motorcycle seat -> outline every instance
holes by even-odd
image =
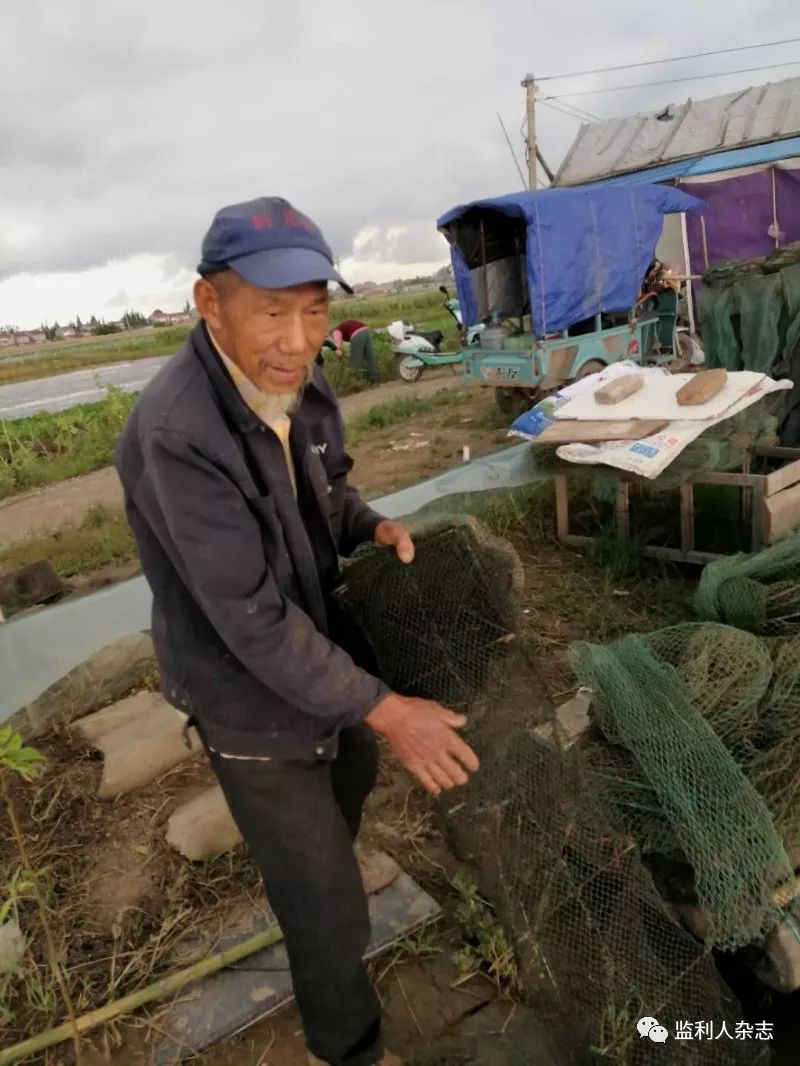
[[[436,348],[440,345],[444,338],[444,334],[441,330],[433,331],[425,331],[415,330],[413,334],[425,340]]]

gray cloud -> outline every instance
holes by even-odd
[[[516,189],[520,182],[495,116],[501,111],[521,156],[522,76],[530,69],[541,75],[578,67],[622,63],[695,50],[693,44],[721,47],[800,31],[800,15],[793,0],[729,0],[723,25],[716,4],[694,5],[689,39],[683,19],[658,19],[637,0],[609,0],[602,8],[586,0],[547,6],[526,0],[408,0],[400,7],[358,0],[342,6],[323,0],[217,3],[83,0],[70,6],[30,0],[5,10],[0,125],[0,279],[25,271],[77,270],[143,252],[169,254],[176,272],[195,266],[202,234],[219,205],[263,193],[285,194],[320,222],[339,256],[349,256],[361,226],[377,225],[380,234],[358,256],[402,263],[441,257],[434,218],[457,202]],[[759,74],[740,78],[644,89],[571,101],[604,117],[758,82]],[[545,83],[547,92],[640,80],[652,81],[674,73],[776,62],[790,53],[775,49],[716,60],[578,81]],[[542,151],[557,163],[578,129],[578,123],[542,105],[538,125]],[[407,231],[390,241],[386,229],[404,225]]]

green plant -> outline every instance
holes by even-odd
[[[103,402],[79,406],[59,413],[41,413],[29,418],[0,423],[0,497],[85,474],[108,465],[111,461],[116,441],[137,398],[111,388]]]
[[[46,946],[49,967],[65,1006],[74,1042],[76,1062],[80,1062],[80,1043],[75,1010],[62,969],[48,917],[44,895],[38,882],[39,873],[33,869],[21,824],[17,815],[9,779],[12,773],[26,782],[34,781],[44,770],[44,758],[38,750],[25,745],[19,733],[7,725],[0,728],[0,793],[5,804],[14,839],[24,871],[24,880],[34,897]],[[43,993],[44,1000],[49,1000],[49,992],[41,982],[33,982],[33,990]]]
[[[0,774],[4,771],[14,772],[26,781],[32,781],[42,773],[44,758],[36,749],[24,745],[21,735],[7,725],[0,728]]]
[[[453,876],[451,883],[459,898],[455,908],[455,919],[460,928],[465,941],[464,946],[455,954],[455,961],[462,973],[471,974],[480,971],[486,973],[501,990],[513,995],[518,994],[520,987],[520,980],[514,951],[490,904],[481,896],[473,879],[462,871]]]
[[[442,935],[440,929],[434,924],[429,924],[411,932],[402,937],[395,945],[395,961],[402,959],[413,959],[417,960],[434,957],[442,952]]]
[[[12,571],[46,558],[59,575],[66,580],[113,565],[124,565],[137,560],[137,547],[123,510],[109,510],[98,504],[90,509],[80,523],[59,528],[49,535],[41,537],[30,537],[0,549],[0,573]]]
[[[448,390],[443,390],[431,396],[419,397],[412,394],[401,396],[391,401],[373,407],[350,420],[348,424],[348,436],[351,442],[370,432],[383,429],[395,424],[445,406],[457,406],[461,399]]]

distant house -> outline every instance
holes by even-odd
[[[29,339],[30,343],[36,343],[36,344],[45,342],[46,340],[45,334],[40,330],[34,330],[27,334]]]
[[[199,316],[195,307],[190,311],[184,311],[169,313],[159,309],[153,311],[148,320],[151,325],[172,325],[196,320]]]
[[[60,327],[56,332],[56,339],[69,339],[76,336],[76,330],[70,326]]]
[[[0,346],[6,347],[15,345],[15,336],[11,334],[3,331],[0,335]]]

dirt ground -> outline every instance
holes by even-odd
[[[122,493],[115,470],[110,466],[79,478],[0,500],[0,548],[29,536],[45,536],[60,527],[80,522],[89,508],[98,505],[111,509],[122,507]],[[417,440],[434,438],[429,447],[419,447],[420,456],[411,451],[391,450],[391,439],[402,440],[407,423],[395,425],[393,433],[383,432],[353,449],[362,491],[369,492],[371,486],[377,486],[376,491],[390,491],[394,486],[373,477],[365,478],[366,457],[371,454],[372,440],[381,451],[379,469],[385,472],[388,465],[408,461],[408,484],[432,472],[458,462],[460,443],[470,443],[476,432],[476,425],[449,426],[446,433],[433,434],[442,412],[434,412],[408,429],[422,434]],[[428,397],[444,389],[454,389],[454,396],[469,395],[474,399],[474,411],[493,410],[492,398],[488,391],[467,390],[450,371],[435,371],[413,384],[393,382],[342,399],[342,407],[346,421],[372,408],[406,396]],[[486,431],[473,443],[473,449],[486,449],[497,444],[497,434]],[[434,453],[440,466],[433,462]]]
[[[51,921],[68,971],[77,1014],[151,981],[159,974],[196,960],[186,953],[187,943],[202,932],[209,950],[233,916],[264,909],[258,872],[242,849],[208,862],[190,864],[170,850],[164,840],[165,825],[173,809],[213,782],[204,759],[181,765],[147,788],[109,803],[96,799],[100,760],[58,735],[39,745],[49,759],[45,777],[34,786],[17,785],[15,803],[29,840],[31,864],[40,869],[47,862]],[[457,868],[434,827],[434,803],[388,758],[366,812],[362,843],[391,853],[407,873],[444,906],[441,922],[411,935],[371,965],[384,1009],[387,1042],[414,1063],[442,1066],[446,1064],[507,1062],[504,1049],[522,1024],[536,1029],[524,1008],[507,999],[484,973],[465,973],[454,960],[462,935],[452,919],[452,875]],[[193,1060],[205,1066],[301,1066],[306,1060],[300,1020],[294,1007],[289,1007]],[[160,1034],[158,1007],[93,1035],[84,1051],[84,1066],[149,1066]],[[18,994],[6,1000],[17,1021],[3,1031],[4,1044],[44,1027],[33,1009],[24,1007]],[[68,1044],[35,1062],[39,1066],[66,1066],[73,1058]],[[13,864],[13,842],[4,834],[0,836],[0,862]],[[35,922],[31,904],[23,904],[22,917],[28,927]],[[40,971],[46,975],[45,958],[38,948]],[[47,1002],[43,984],[34,1002]],[[475,1048],[486,1045],[486,1055],[475,1059]]]

